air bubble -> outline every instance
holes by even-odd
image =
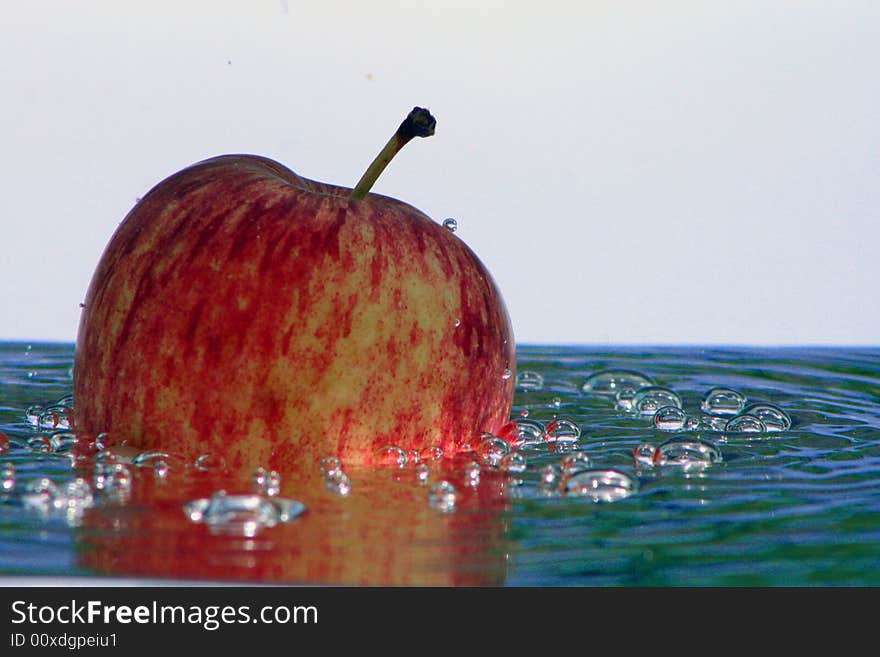
[[[194,465],[197,470],[205,472],[220,472],[225,470],[226,466],[225,459],[221,456],[214,454],[201,454],[195,461]]]
[[[640,389],[636,394],[633,400],[632,410],[641,415],[654,415],[662,406],[673,406],[678,408],[682,408],[682,401],[679,395],[672,390],[664,387],[656,386],[648,386]]]
[[[279,473],[273,470],[269,471],[262,467],[258,467],[254,472],[252,477],[253,489],[255,493],[272,497],[276,496],[280,493],[281,477]]]
[[[506,367],[502,373],[501,379],[507,380],[510,379],[513,374],[512,370]]]
[[[643,443],[636,447],[633,451],[634,462],[637,467],[644,466],[653,467],[656,448],[653,444]]]
[[[597,469],[595,470],[582,470],[567,476],[563,476],[560,482],[560,491],[564,496],[583,497],[589,498],[595,502],[613,502],[626,498],[638,490],[638,481],[624,473],[615,470],[605,469]]]
[[[385,467],[404,468],[407,462],[407,456],[405,451],[400,447],[392,445],[386,445],[376,451],[374,455],[374,463],[378,466]]]
[[[444,480],[433,485],[429,490],[428,500],[430,507],[441,512],[446,513],[454,511],[457,499],[457,494],[453,485],[449,482]]]
[[[674,466],[686,469],[704,468],[721,461],[722,457],[721,451],[712,443],[697,439],[680,439],[676,438],[667,441],[658,446],[653,457],[653,465],[661,467],[668,466]]]
[[[679,431],[683,429],[688,418],[685,412],[680,408],[676,406],[662,406],[655,413],[653,419],[654,426],[659,430],[667,432]]]
[[[640,373],[629,370],[603,370],[589,376],[581,388],[582,392],[609,395],[614,395],[621,389],[627,387],[637,389],[654,385],[650,378]]]
[[[456,219],[452,218],[447,218],[442,221],[442,226],[451,232],[455,232],[458,226]]]
[[[436,461],[442,458],[443,454],[442,449],[438,446],[430,446],[423,449],[419,452],[419,457],[420,461]]]
[[[791,427],[792,421],[790,416],[782,409],[775,405],[767,403],[757,403],[750,406],[744,410],[744,414],[752,415],[760,419],[765,426],[766,431],[786,431]]]
[[[524,455],[516,451],[512,451],[502,457],[498,467],[504,472],[512,474],[517,474],[525,472],[527,468],[527,460]]]
[[[583,452],[573,452],[562,457],[559,462],[559,467],[563,474],[572,474],[579,471],[591,469],[593,466],[591,459]]]
[[[557,418],[548,423],[545,432],[547,440],[551,442],[577,442],[581,436],[581,431],[578,425],[572,420],[565,418]]]
[[[531,445],[541,443],[545,441],[545,427],[540,421],[523,418],[515,421],[516,427],[516,439],[519,444]]]
[[[705,396],[701,404],[701,410],[711,415],[718,415],[731,416],[736,415],[742,412],[746,403],[746,397],[737,391],[727,388],[717,387],[710,390]]]
[[[482,463],[494,467],[498,465],[503,456],[510,451],[510,445],[501,438],[487,434],[479,444],[477,448],[477,454]]]
[[[325,488],[327,491],[340,496],[346,496],[350,494],[352,488],[352,484],[348,476],[341,470],[336,470],[326,476],[325,477]]]
[[[760,418],[754,415],[747,414],[743,414],[732,418],[728,421],[725,427],[725,432],[736,433],[762,433],[767,431],[766,425]]]
[[[544,385],[544,378],[540,373],[529,370],[525,370],[518,373],[516,377],[516,387],[522,390],[541,390]]]

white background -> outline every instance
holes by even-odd
[[[874,1],[530,1],[337,2],[332,0],[168,1],[20,1],[4,3],[0,26],[0,339],[73,341],[89,277],[113,231],[138,197],[168,174],[206,157],[227,152],[253,152],[273,157],[308,178],[352,186],[409,109],[426,105],[438,119],[436,136],[411,143],[388,168],[373,190],[407,201],[437,219],[456,217],[459,235],[485,262],[503,291],[519,343],[646,344],[878,344],[880,258],[880,3]]]

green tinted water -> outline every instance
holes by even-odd
[[[448,514],[429,507],[427,488],[416,483],[409,470],[358,479],[347,498],[289,486],[282,494],[305,500],[308,512],[286,526],[266,529],[254,537],[209,534],[183,516],[180,504],[219,485],[205,479],[162,494],[153,482],[153,471],[131,470],[138,493],[128,500],[95,494],[95,504],[76,520],[38,512],[23,503],[22,491],[42,475],[62,484],[78,474],[65,454],[36,452],[26,446],[37,430],[24,418],[28,406],[53,402],[71,392],[72,345],[0,344],[0,428],[12,442],[0,461],[15,465],[16,488],[0,496],[0,573],[9,575],[173,577],[177,578],[369,583],[547,585],[880,585],[880,350],[847,348],[599,348],[519,347],[517,369],[541,375],[541,389],[517,388],[513,417],[550,423],[556,416],[574,421],[583,433],[576,444],[546,443],[519,448],[528,461],[525,472],[513,475],[485,466],[479,489],[464,486],[457,465],[431,477],[449,479],[460,493],[460,503]],[[706,391],[719,385],[739,391],[751,402],[772,402],[786,411],[794,422],[788,431],[749,434],[702,430],[677,435],[711,442],[721,451],[722,461],[704,468],[636,467],[632,451],[645,442],[656,446],[674,435],[654,428],[651,417],[622,412],[611,397],[581,392],[586,378],[601,369],[634,369],[682,396],[684,411],[697,415]],[[587,454],[596,468],[613,469],[632,477],[639,487],[635,493],[611,503],[561,495],[541,485],[542,468],[556,464],[572,449]]]

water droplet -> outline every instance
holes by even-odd
[[[525,472],[527,468],[527,460],[524,455],[516,451],[512,451],[504,455],[499,462],[498,467],[504,472],[512,474],[516,474]]]
[[[158,476],[163,476],[167,475],[168,471],[172,466],[176,469],[185,467],[186,462],[183,458],[161,451],[146,451],[138,454],[132,458],[131,464],[138,467],[142,467],[153,468]],[[163,464],[163,468],[158,468],[159,463]],[[159,469],[163,470],[163,474],[159,474]]]
[[[194,465],[197,470],[205,472],[220,472],[225,470],[226,466],[225,460],[222,456],[214,454],[201,454],[195,461]]]
[[[526,408],[523,408],[520,412],[520,416],[523,418],[527,418],[529,415],[529,410],[526,406]]]
[[[279,473],[273,470],[269,471],[262,467],[258,467],[254,472],[252,477],[253,489],[255,493],[272,497],[276,496],[280,493],[281,477]]]
[[[37,428],[48,430],[65,429],[69,429],[71,425],[72,410],[64,406],[58,405],[52,405],[45,409],[39,417],[37,424]]]
[[[452,218],[445,218],[442,223],[443,227],[451,232],[455,232],[458,226],[456,219]]]
[[[782,409],[775,405],[767,403],[757,403],[750,406],[744,410],[744,414],[752,415],[760,419],[764,424],[767,431],[786,431],[791,427],[792,421],[790,416]]]
[[[589,498],[596,502],[614,502],[629,496],[638,490],[638,481],[624,473],[615,470],[605,469],[597,469],[593,470],[582,470],[567,476],[563,476],[560,482],[560,491],[563,495]]]
[[[506,380],[510,379],[513,374],[512,370],[506,367],[502,374],[501,378],[505,380]]]
[[[164,479],[168,476],[170,468],[167,462],[163,460],[156,460],[153,464],[154,474],[156,478]]]
[[[561,408],[562,404],[562,399],[559,397],[554,397],[549,405],[551,408],[555,408],[557,409]]]
[[[328,456],[322,458],[319,463],[320,470],[325,477],[332,476],[334,473],[342,471],[342,465],[340,459],[334,456]]]
[[[464,479],[464,484],[467,486],[474,487],[478,485],[480,480],[480,465],[474,461],[465,464],[463,469]]]
[[[415,472],[416,480],[421,484],[425,484],[429,481],[430,470],[429,466],[423,463],[419,463],[415,468]]]
[[[544,378],[540,373],[529,370],[524,370],[517,373],[515,386],[522,390],[541,390],[544,385]]]
[[[581,431],[578,425],[573,421],[567,418],[557,418],[548,423],[545,430],[546,439],[550,442],[577,442],[581,436]]]
[[[449,482],[444,480],[433,485],[429,490],[429,506],[432,508],[444,513],[448,513],[454,511],[457,499],[457,494],[453,485]]]
[[[437,461],[441,459],[443,455],[442,449],[438,446],[430,446],[421,450],[419,457],[421,461]]]
[[[581,470],[591,469],[593,466],[590,458],[584,452],[572,452],[562,457],[559,462],[559,467],[563,474],[572,474]]]
[[[721,451],[712,443],[697,439],[690,439],[674,438],[663,443],[658,446],[653,457],[653,464],[660,467],[667,466],[675,466],[688,469],[704,468],[712,464],[720,462],[722,458]]]
[[[352,486],[350,479],[342,470],[336,470],[325,476],[325,487],[327,491],[340,496],[346,496],[350,494]]]
[[[674,406],[682,409],[682,401],[679,395],[670,389],[658,386],[647,386],[638,390],[633,400],[632,410],[642,415],[654,415],[662,406]]]
[[[400,447],[392,445],[386,445],[377,450],[374,455],[374,464],[381,467],[385,467],[404,468],[407,462],[407,456],[405,451]]]
[[[9,493],[14,489],[15,485],[16,474],[14,464],[7,462],[0,465],[0,492],[5,493]]]
[[[498,465],[502,457],[510,451],[510,446],[507,442],[500,438],[489,434],[484,434],[484,438],[480,442],[477,448],[477,454],[482,463],[494,467]]]
[[[742,414],[729,419],[724,430],[731,433],[762,433],[767,431],[766,426],[760,418],[754,415],[746,414]]]
[[[746,405],[746,398],[740,392],[727,388],[717,387],[710,390],[705,396],[701,404],[701,410],[706,413],[712,415],[721,415],[730,416],[740,414]]]
[[[653,381],[648,377],[640,373],[629,370],[603,370],[590,375],[580,389],[585,393],[612,395],[616,394],[621,388],[628,387],[636,389],[653,385]]]
[[[684,428],[687,418],[686,413],[680,408],[676,406],[662,406],[655,413],[653,419],[654,426],[658,429],[662,431],[672,432],[681,430]]]
[[[266,498],[256,494],[242,495],[228,495],[224,490],[216,491],[210,498],[197,499],[183,504],[184,514],[193,522],[207,524],[213,533],[231,534],[252,537],[261,529],[292,521],[305,510],[305,505],[295,500],[276,498]]]

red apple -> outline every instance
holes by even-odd
[[[113,440],[144,449],[161,449],[191,459],[205,453],[222,455],[230,467],[266,466],[283,471],[314,466],[321,457],[334,454],[347,463],[369,463],[376,449],[390,443],[411,451],[439,445],[447,454],[487,432],[501,431],[509,419],[514,384],[515,348],[509,317],[497,286],[481,261],[456,235],[407,203],[366,191],[393,155],[412,137],[433,134],[434,118],[418,107],[411,112],[354,190],[303,178],[275,161],[254,155],[224,155],[195,164],[161,181],[133,208],[115,232],[96,269],[84,303],[76,344],[74,380],[76,430],[84,434],[110,433]]]

